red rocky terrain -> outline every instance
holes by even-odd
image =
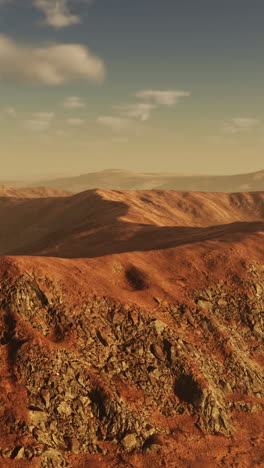
[[[3,195],[0,201],[1,229],[0,288],[0,418],[1,422],[0,467],[84,467],[195,468],[224,466],[249,468],[264,466],[263,380],[264,282],[264,192],[222,194],[216,193],[162,191],[92,191],[66,197],[18,198]]]

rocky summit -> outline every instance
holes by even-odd
[[[138,193],[114,224],[109,222],[115,207],[128,205],[129,194],[117,193],[111,194],[112,212],[106,210],[108,222],[99,227],[88,199],[86,203],[91,222],[107,246],[109,238],[125,240],[122,248],[100,254],[98,243],[96,255],[92,255],[91,240],[85,257],[73,258],[47,257],[44,252],[37,256],[23,256],[23,244],[18,256],[3,255],[0,260],[0,423],[0,467],[87,468],[137,467],[142,468],[175,467],[261,467],[264,463],[264,427],[263,418],[264,396],[263,356],[264,310],[264,251],[261,194],[257,196],[258,211],[255,217],[241,197],[235,214],[234,204],[228,212],[227,196],[220,197],[217,227],[210,225],[210,213],[203,219],[203,206],[199,203],[199,229],[187,222],[180,243],[169,222],[170,215],[162,194],[158,194],[154,207],[155,194],[145,194],[145,203],[150,204],[148,221],[140,225],[141,238],[132,229],[140,213]],[[177,199],[177,218],[181,209],[194,216],[184,200]],[[84,231],[79,237],[94,239],[92,229],[88,232]],[[152,242],[159,233],[158,245]],[[102,210],[96,219],[106,216]],[[152,244],[147,247],[148,233]],[[84,194],[79,200],[85,206]],[[63,249],[61,232],[59,248]],[[68,247],[71,242],[65,237]]]

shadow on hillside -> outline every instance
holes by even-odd
[[[208,241],[233,242],[238,242],[244,239],[247,235],[264,231],[264,221],[242,221],[219,225],[213,225],[208,227],[158,226],[154,225],[129,223],[119,219],[127,214],[128,208],[126,203],[103,199],[100,193],[92,190],[70,197],[62,198],[23,200],[17,201],[10,205],[0,198],[0,213],[2,217],[2,222],[0,234],[1,255],[30,255],[71,258],[91,258],[132,251],[162,250],[188,244],[195,244]],[[5,225],[4,206],[8,217]]]
[[[78,240],[78,236],[70,241],[70,246],[63,242],[58,251],[54,250],[48,251],[44,255],[72,258],[82,257],[91,258],[127,252],[138,251],[160,250],[167,249],[189,244],[195,244],[210,241],[226,242],[226,243],[242,241],[247,235],[264,231],[264,222],[237,222],[229,224],[205,228],[189,227],[159,227],[148,225],[133,225],[133,231],[136,227],[140,230],[132,232],[130,237],[123,235],[127,238],[120,238],[120,235],[116,235],[114,229],[108,231],[106,239],[105,231],[89,235],[82,244]],[[120,229],[119,234],[122,230],[122,225],[119,225]]]

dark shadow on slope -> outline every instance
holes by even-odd
[[[127,214],[128,208],[125,203],[106,200],[96,191],[87,191],[71,197],[36,200],[16,200],[11,207],[0,199],[0,213],[3,221],[8,216],[8,227],[2,222],[0,234],[0,254],[5,255],[30,255],[72,258],[90,258],[132,251],[142,251],[166,249],[188,244],[210,241],[237,242],[249,235],[264,231],[264,221],[242,221],[206,227],[160,226],[143,224],[129,223],[119,219]]]

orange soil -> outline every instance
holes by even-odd
[[[21,199],[2,196],[0,200],[0,216],[4,220],[2,230],[4,239],[2,253],[6,255],[0,259],[0,276],[21,270],[38,275],[49,275],[58,282],[62,280],[68,290],[67,294],[75,305],[77,291],[82,291],[83,297],[87,294],[112,297],[122,303],[134,304],[144,308],[155,308],[158,304],[181,301],[188,303],[188,290],[204,288],[213,283],[224,280],[233,284],[235,275],[241,282],[246,275],[245,263],[264,263],[264,192],[228,194],[194,192],[154,191],[108,191],[94,190],[63,198],[46,198],[40,199]],[[129,466],[141,468],[180,467],[196,468],[222,466],[236,466],[240,468],[250,468],[254,466],[264,466],[264,457],[263,464],[254,465],[255,460],[264,456],[260,441],[264,439],[263,419],[257,414],[237,414],[237,432],[232,440],[221,437],[201,434],[190,417],[179,416],[179,421],[166,421],[175,437],[163,442],[166,448],[161,458],[155,454],[141,454],[124,455],[122,461],[113,451],[111,456],[72,456],[71,461],[73,467],[113,468],[119,466]],[[21,461],[11,460],[0,466],[21,467],[38,466]],[[16,239],[11,240],[15,230],[20,231],[23,240],[16,249]],[[140,277],[135,282],[128,274],[135,266]],[[170,324],[160,308],[153,316]],[[133,389],[127,389],[127,397],[131,401],[141,397],[133,394]],[[19,389],[11,383],[10,391],[19,396]],[[175,452],[184,462],[175,464]],[[7,370],[3,367],[0,374],[5,375]]]

